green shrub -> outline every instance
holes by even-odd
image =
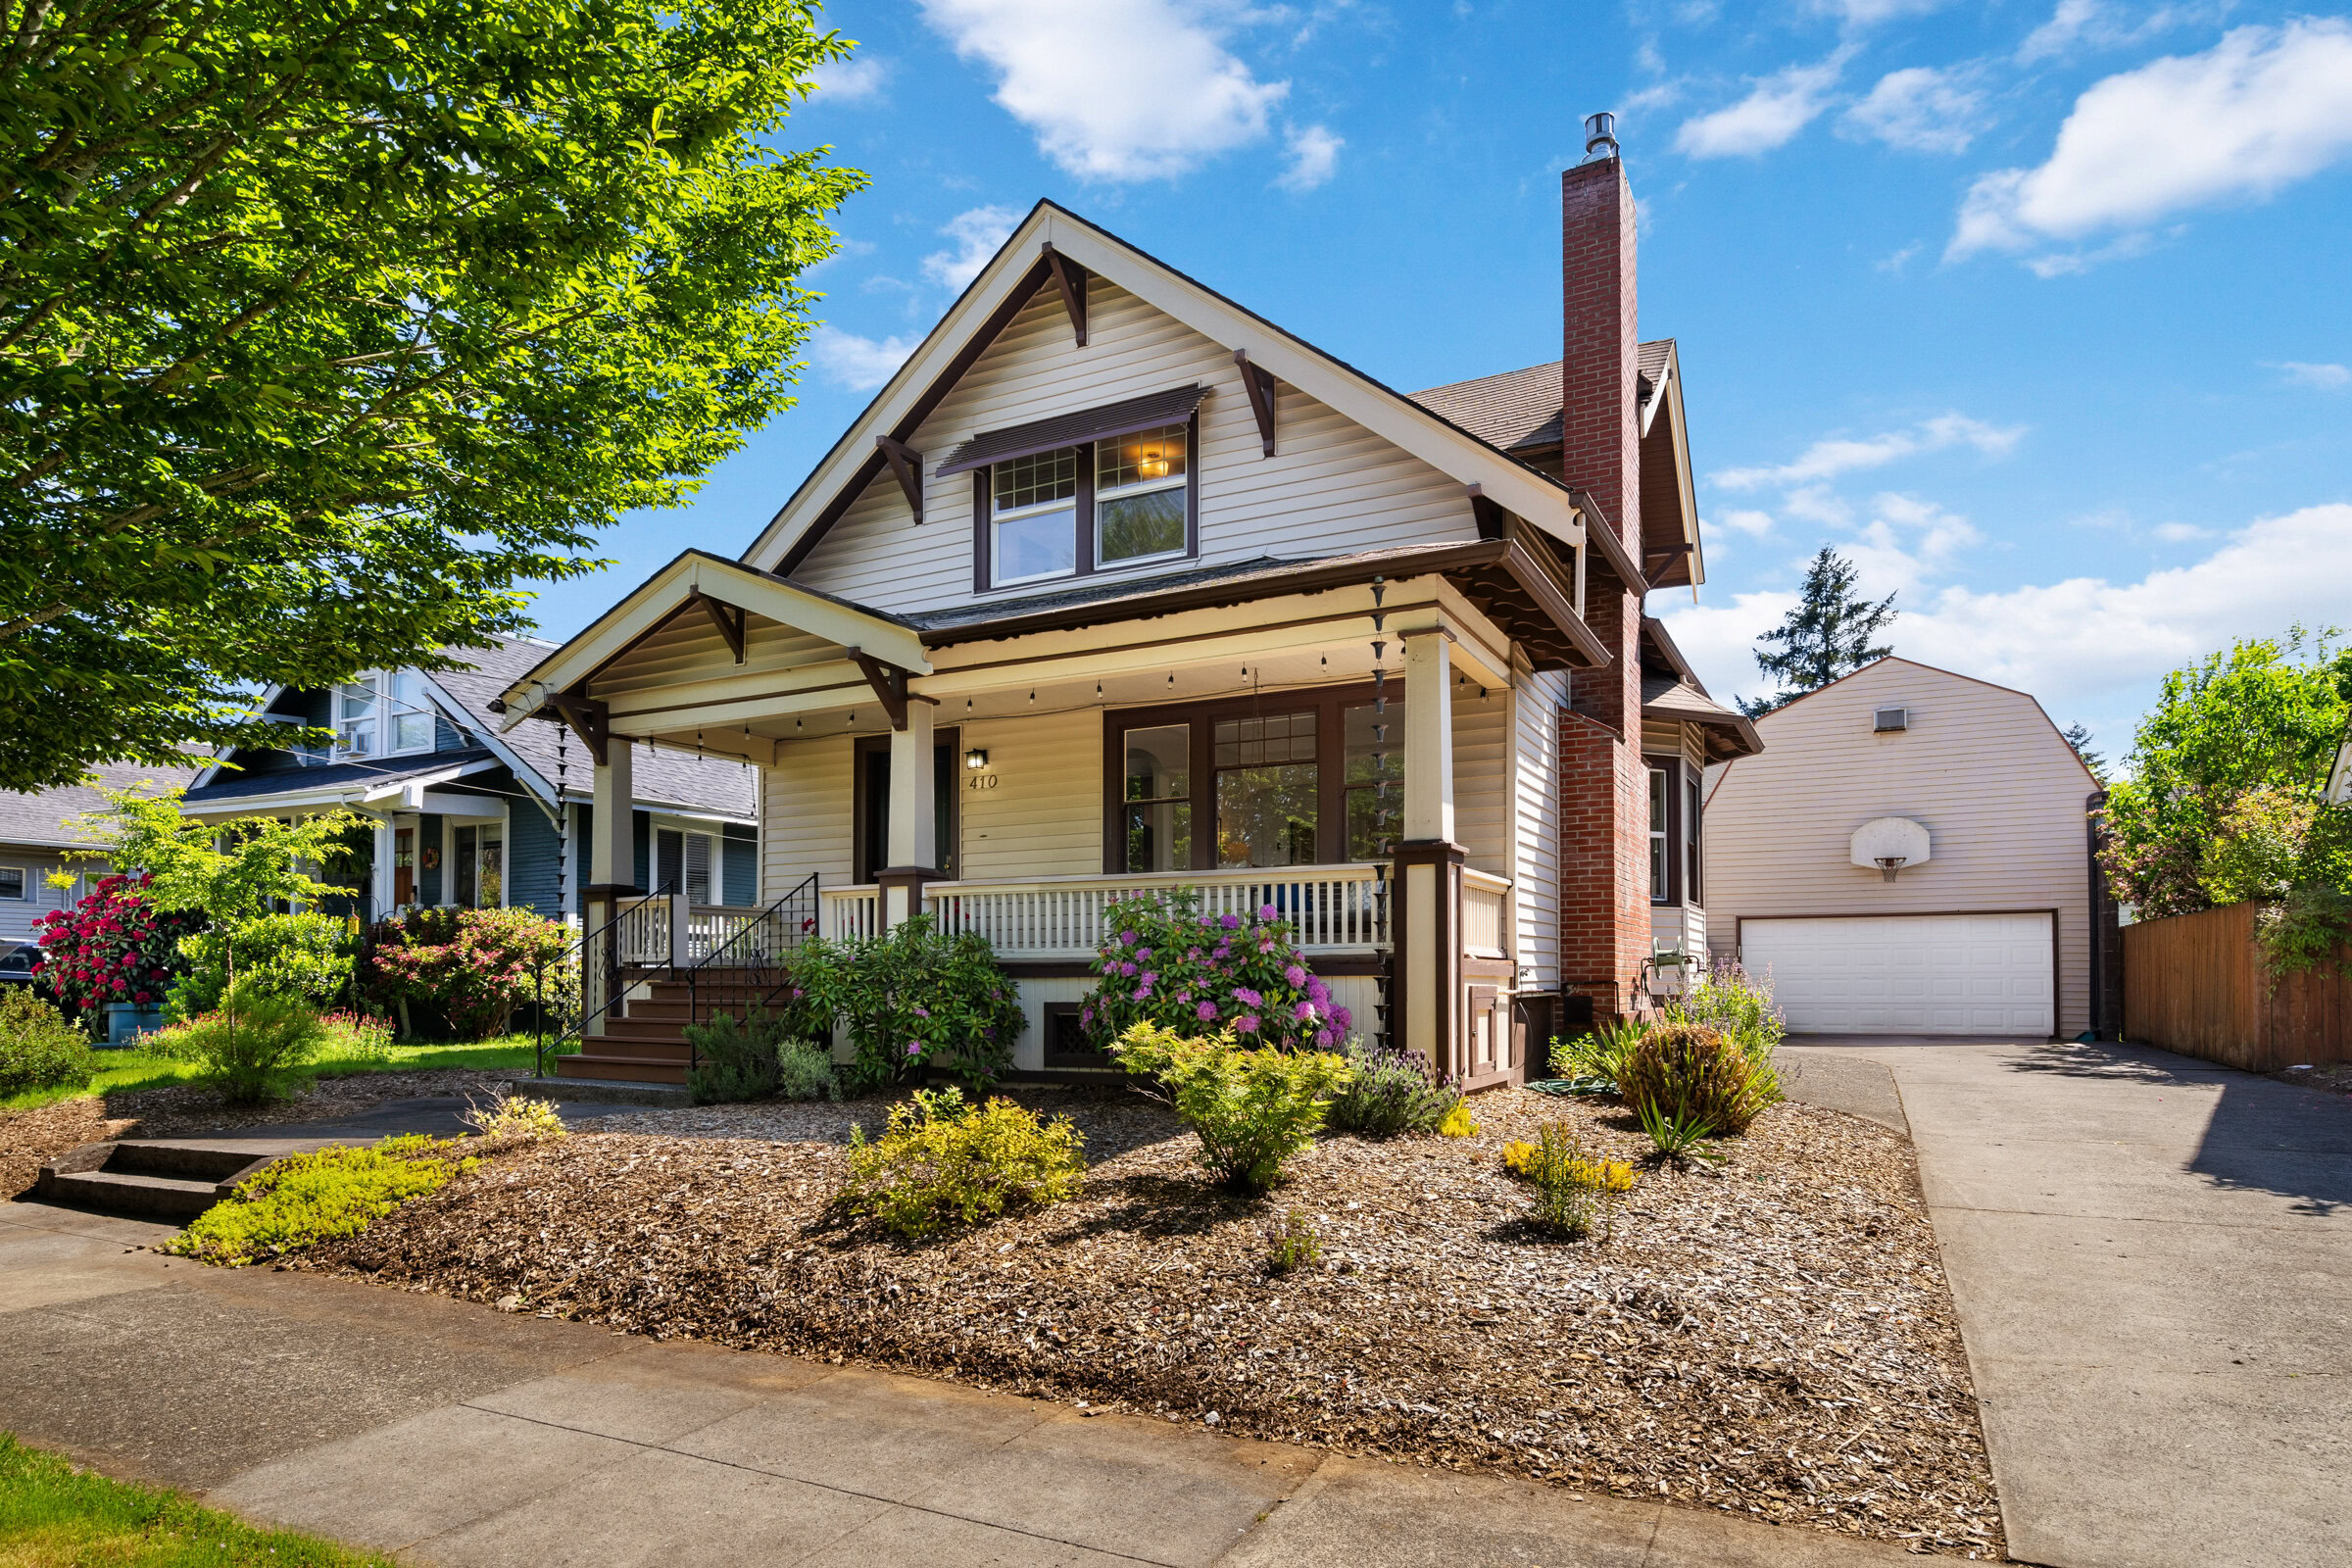
[[[1771,1100],[1779,1100],[1778,1079],[1772,1058],[1786,1032],[1784,1015],[1773,1002],[1769,982],[1750,975],[1737,964],[1722,963],[1700,974],[1682,997],[1669,1001],[1662,1011],[1666,1019],[1713,1028],[1738,1045],[1755,1072],[1766,1076],[1772,1086]]]
[[[1540,1130],[1538,1142],[1513,1141],[1504,1147],[1503,1157],[1506,1168],[1535,1187],[1538,1200],[1529,1221],[1535,1228],[1571,1240],[1581,1240],[1598,1226],[1605,1239],[1612,1225],[1615,1200],[1631,1190],[1636,1180],[1632,1167],[1622,1161],[1589,1156],[1568,1127],[1554,1122]]]
[[[1264,1230],[1268,1246],[1266,1266],[1269,1276],[1279,1277],[1298,1268],[1313,1265],[1321,1257],[1320,1237],[1302,1210],[1292,1208],[1280,1219],[1269,1224]]]
[[[1344,1057],[1329,1052],[1241,1048],[1230,1034],[1192,1039],[1149,1023],[1132,1027],[1109,1048],[1125,1068],[1159,1080],[1169,1103],[1200,1138],[1200,1161],[1223,1184],[1248,1192],[1265,1192],[1282,1179],[1286,1161],[1308,1146],[1324,1123],[1330,1099],[1350,1084],[1352,1071]]]
[[[1627,1104],[1648,1124],[1653,1112],[1664,1119],[1694,1121],[1714,1137],[1743,1133],[1758,1113],[1780,1096],[1776,1079],[1767,1071],[1759,1072],[1737,1044],[1719,1031],[1702,1025],[1670,1021],[1651,1026],[1627,1061],[1619,1086]]]
[[[1351,1038],[1343,1052],[1351,1070],[1350,1082],[1329,1102],[1327,1124],[1333,1129],[1371,1138],[1434,1133],[1462,1100],[1461,1091],[1450,1083],[1433,1083],[1421,1054],[1385,1050]]]
[[[1293,926],[1274,904],[1264,904],[1249,919],[1234,911],[1212,916],[1199,912],[1199,891],[1181,888],[1136,894],[1109,902],[1102,914],[1102,943],[1090,966],[1099,981],[1081,1004],[1081,1026],[1092,1040],[1107,1042],[1140,1022],[1192,1032],[1225,1029],[1265,1044],[1289,1048],[1338,1049],[1348,1038],[1352,1018],[1295,948]]]
[[[438,1190],[454,1177],[475,1168],[479,1160],[464,1154],[460,1140],[437,1140],[421,1134],[386,1139],[371,1147],[336,1147],[279,1159],[239,1185],[230,1197],[199,1216],[165,1250],[214,1265],[239,1266],[299,1250],[332,1238],[353,1235],[406,1201]]]
[[[1010,1063],[1014,1042],[1027,1023],[1012,981],[1003,972],[988,942],[974,933],[943,933],[924,915],[872,939],[808,943],[794,956],[793,972],[802,1001],[826,1021],[839,1015],[848,1026],[856,1055],[843,1071],[855,1088],[869,1089],[933,1073],[950,1076],[976,1093],[995,1081]]]
[[[231,1102],[252,1103],[269,1099],[279,1074],[311,1062],[328,1039],[328,1030],[309,1004],[295,999],[251,993],[241,981],[231,992],[223,1008],[160,1032],[151,1048],[159,1054],[197,1062]]]
[[[837,1200],[848,1209],[869,1216],[903,1238],[918,1239],[954,1224],[973,1225],[1013,1208],[1042,1207],[1076,1197],[1083,1177],[1083,1139],[1066,1115],[1044,1125],[1032,1112],[1001,1097],[977,1108],[952,1088],[937,1092],[915,1091],[911,1102],[892,1106],[883,1138],[869,1144],[861,1127],[853,1127],[849,1156],[850,1176]]]
[[[15,983],[0,990],[0,1098],[37,1089],[86,1088],[96,1074],[96,1060],[84,1035],[66,1020],[58,1008],[34,996],[30,987]]]
[[[1660,1156],[1679,1163],[1693,1159],[1720,1164],[1727,1156],[1709,1146],[1714,1134],[1708,1122],[1697,1113],[1671,1111],[1655,1103],[1643,1103],[1638,1110],[1640,1122]]]
[[[1616,1094],[1624,1067],[1649,1026],[1646,1020],[1615,1019],[1572,1040],[1553,1039],[1548,1060],[1552,1077],[1590,1091]]]
[[[839,1079],[827,1050],[792,1035],[789,1020],[754,1005],[740,1022],[730,1013],[718,1013],[707,1023],[687,1026],[684,1032],[696,1051],[696,1063],[688,1070],[688,1088],[697,1104],[770,1099],[805,1100],[841,1098]]]
[[[400,1019],[403,1034],[412,1038],[448,1034],[482,1041],[509,1030],[515,1012],[537,1001],[541,980],[551,1002],[576,993],[578,982],[572,933],[566,925],[519,908],[416,908],[375,925],[358,975],[363,998]]]
[[[530,1140],[565,1137],[569,1130],[562,1120],[556,1102],[501,1092],[487,1102],[470,1104],[460,1120],[485,1138],[515,1138]]]
[[[777,1098],[789,1101],[809,1101],[827,1099],[838,1102],[843,1098],[840,1076],[828,1048],[808,1041],[786,1040],[779,1049]]]
[[[180,939],[180,955],[188,969],[172,986],[166,1004],[169,1019],[181,1022],[218,1008],[229,978],[228,959],[233,958],[235,982],[256,994],[295,998],[320,1009],[342,1000],[350,990],[358,939],[346,920],[316,912],[271,913],[238,922],[232,927],[215,926]]]
[[[321,1059],[358,1061],[380,1066],[392,1062],[395,1031],[389,1020],[348,1010],[322,1014],[320,1021],[329,1035]]]

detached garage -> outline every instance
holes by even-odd
[[[2032,696],[1891,657],[1806,696],[1756,721],[1766,749],[1710,771],[1706,804],[1711,950],[1769,976],[1793,1032],[2053,1038],[2091,1028],[2091,877],[2087,813],[2099,786]]]

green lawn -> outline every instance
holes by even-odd
[[[532,1035],[517,1033],[469,1044],[394,1045],[389,1060],[368,1060],[330,1054],[299,1071],[305,1079],[370,1072],[426,1070],[452,1068],[486,1069],[531,1068],[534,1058]],[[200,1066],[133,1050],[96,1052],[102,1070],[87,1090],[57,1088],[29,1091],[0,1100],[0,1110],[28,1108],[91,1093],[129,1092],[190,1081],[200,1076]]]
[[[79,1568],[215,1568],[219,1565],[317,1565],[320,1568],[390,1568],[390,1559],[294,1533],[260,1530],[168,1490],[117,1482],[75,1469],[62,1457],[19,1444],[12,1436],[0,1432],[0,1568],[39,1568],[70,1564]]]

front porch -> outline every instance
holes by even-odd
[[[974,622],[961,611],[933,624],[864,612],[731,564],[687,557],[507,696],[510,724],[532,712],[565,720],[595,756],[598,800],[625,796],[634,750],[650,745],[751,760],[762,772],[762,906],[724,911],[643,895],[608,870],[629,864],[599,823],[592,844],[590,931],[617,921],[605,992],[613,999],[572,1072],[594,1073],[598,1033],[634,1016],[682,966],[761,968],[802,936],[873,937],[918,915],[985,938],[1019,987],[1027,1022],[1013,1064],[1029,1074],[1100,1069],[1102,1056],[1075,1033],[1108,908],[1123,896],[1181,893],[1210,915],[1275,910],[1364,1034],[1421,1054],[1441,1072],[1480,1088],[1520,1076],[1549,1034],[1558,986],[1556,726],[1575,640],[1547,620],[1542,602],[1568,589],[1527,551],[1500,541],[1258,572],[1250,584],[1128,604],[1105,600]],[[771,933],[724,957],[728,943],[758,925]]]

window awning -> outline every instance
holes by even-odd
[[[1004,429],[977,434],[955,448],[935,470],[941,477],[996,463],[1187,420],[1208,394],[1208,387],[1196,384]]]

